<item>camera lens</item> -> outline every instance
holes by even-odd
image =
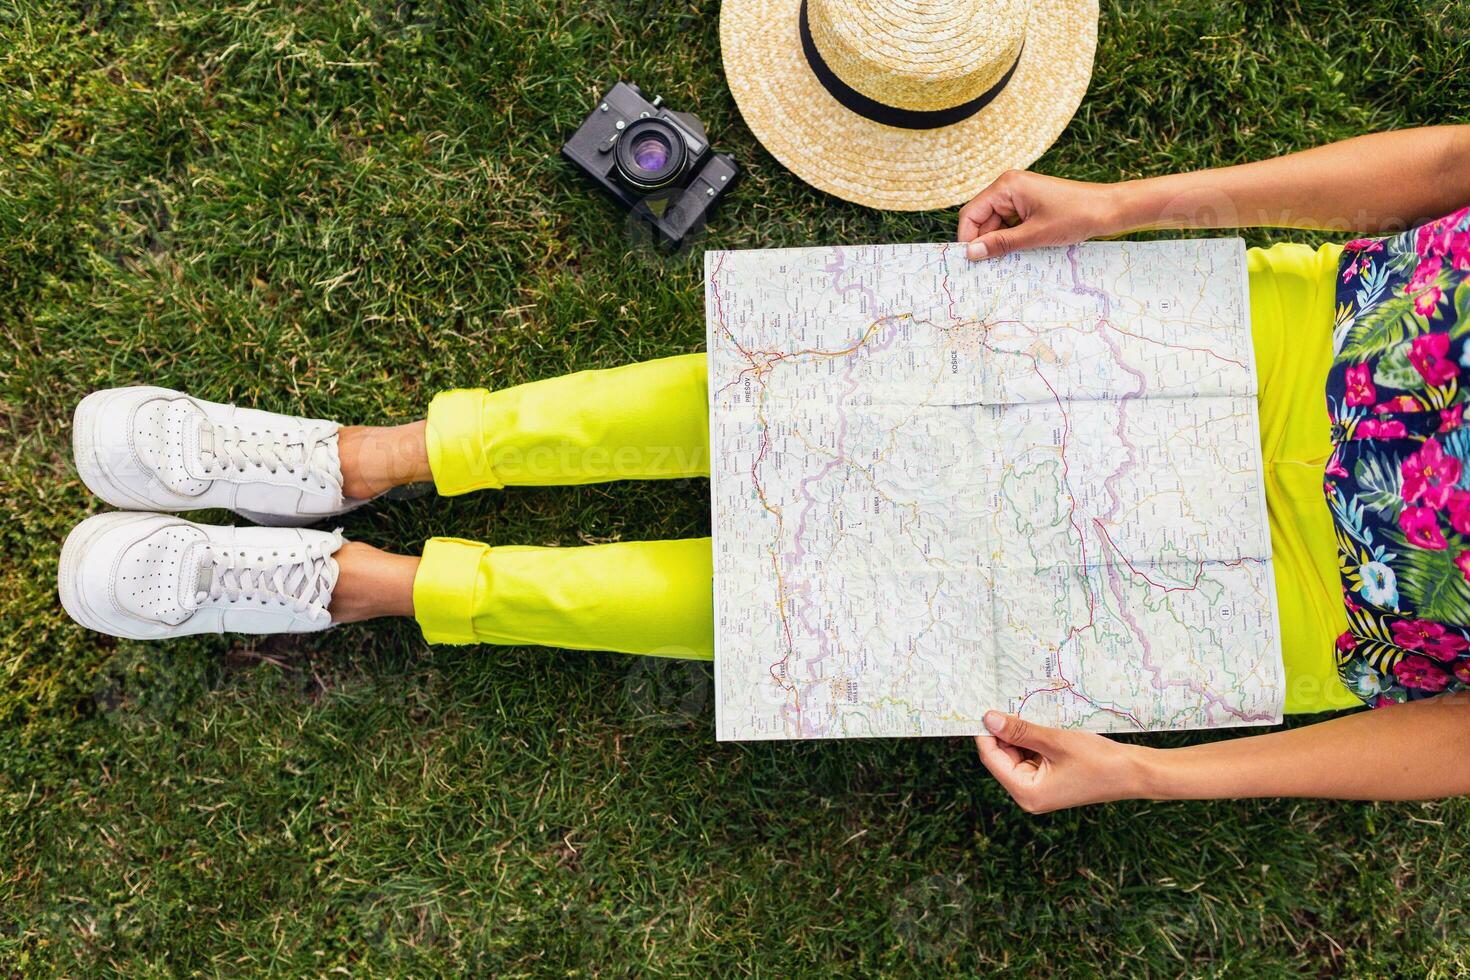
[[[623,132],[618,140],[614,154],[615,170],[621,182],[636,191],[651,191],[668,186],[678,179],[686,168],[687,156],[685,142],[678,130],[663,118],[652,117],[637,120]]]
[[[634,161],[640,169],[646,172],[657,172],[663,169],[667,163],[670,155],[667,143],[658,135],[650,134],[639,139],[633,146],[632,154]]]

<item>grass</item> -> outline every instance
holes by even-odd
[[[663,259],[630,245],[621,215],[555,153],[605,86],[622,76],[698,114],[747,171],[705,238],[713,248],[947,239],[954,213],[877,214],[808,190],[755,144],[722,84],[714,0],[500,0],[482,5],[410,0],[0,2],[0,876],[0,975],[297,974],[703,975],[967,971],[1454,974],[1470,968],[1470,802],[1370,805],[1282,801],[1114,806],[1031,819],[1010,804],[961,740],[722,746],[714,741],[709,667],[536,649],[427,648],[410,624],[350,628],[302,640],[123,643],[83,632],[64,617],[52,589],[61,537],[96,509],[69,463],[71,407],[97,386],[155,382],[216,399],[357,421],[412,420],[440,387],[515,382],[702,347],[699,253]],[[1459,1],[1108,0],[1094,82],[1080,113],[1038,169],[1099,181],[1254,159],[1366,131],[1470,118],[1470,22]],[[707,531],[705,485],[681,481],[403,500],[350,518],[349,535],[404,550],[439,532],[514,544],[688,536]]]

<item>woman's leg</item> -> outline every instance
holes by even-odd
[[[704,354],[672,357],[605,370],[587,371],[493,392],[480,389],[444,392],[434,398],[428,411],[426,443],[430,467],[440,494],[452,495],[485,488],[582,484],[624,479],[660,479],[709,475],[707,374]]]
[[[426,545],[422,559],[391,554],[350,541],[336,555],[341,572],[330,608],[334,622],[349,622],[385,615],[414,615],[429,642],[523,644],[710,659],[713,647],[710,539],[619,543],[577,548],[494,547],[453,538],[433,538]],[[611,480],[704,476],[709,472],[705,356],[691,355],[560,377],[493,392],[481,389],[444,392],[433,400],[426,421],[400,427],[343,429],[340,436],[344,489],[352,496],[368,497],[394,486],[431,478],[444,495],[514,485],[578,484]]]
[[[541,645],[572,649],[601,650],[707,660],[713,655],[711,546],[709,538],[619,543],[574,548],[491,546],[458,539],[436,538],[427,543],[422,559],[392,554],[349,541],[335,554],[340,572],[330,610],[333,622],[344,623],[391,615],[413,615],[430,643],[459,644]]]
[[[381,617],[414,617],[413,584],[421,559],[416,556],[394,554],[361,542],[345,541],[334,555],[339,573],[329,610],[333,624],[353,623]]]
[[[422,558],[392,554],[324,532],[261,528],[214,528],[156,514],[100,515],[75,528],[63,551],[60,588],[69,612],[86,626],[120,635],[153,639],[204,631],[254,632],[301,631],[388,615],[414,615],[431,642],[539,644],[709,659],[713,652],[710,541],[622,542],[580,549],[496,547],[443,537],[429,540]],[[568,376],[499,391],[452,391],[435,398],[425,421],[394,427],[345,427],[206,404],[160,389],[120,389],[105,396],[163,407],[151,413],[107,411],[98,417],[141,420],[157,451],[135,465],[123,450],[134,443],[103,425],[78,426],[89,437],[76,442],[103,475],[126,476],[134,489],[173,479],[178,488],[156,502],[146,496],[126,502],[161,510],[241,501],[247,493],[261,512],[264,489],[293,501],[317,482],[331,492],[318,507],[284,507],[291,518],[330,516],[394,486],[433,479],[443,494],[487,487],[705,475],[708,469],[705,364],[702,354]],[[187,438],[208,408],[249,451],[224,449],[231,464],[224,496],[203,501],[192,467],[215,467]],[[112,602],[125,581],[126,603]]]
[[[343,426],[338,433],[338,448],[343,480],[343,496],[358,499],[370,499],[394,487],[431,481],[433,477],[427,452],[426,437],[427,421],[420,421],[396,426]]]
[[[344,427],[339,434],[344,494],[365,499],[395,486],[432,479],[442,495],[511,486],[573,485],[624,479],[657,479],[708,476],[708,411],[705,355],[695,353],[604,370],[586,371],[499,390],[467,389],[442,392],[431,403],[426,420],[395,427]]]

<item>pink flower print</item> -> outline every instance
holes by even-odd
[[[1449,495],[1460,478],[1463,468],[1459,460],[1445,453],[1437,440],[1431,437],[1423,445],[1420,450],[1405,458],[1401,466],[1404,499],[1408,504],[1421,503],[1435,510],[1442,508],[1449,499]]]
[[[1441,222],[1436,222],[1443,228],[1428,242],[1428,252],[1437,258],[1448,259],[1453,269],[1460,270],[1470,268],[1470,227],[1457,227],[1464,224],[1463,218],[1456,220],[1457,216],[1453,215]],[[1459,215],[1464,215],[1467,211],[1461,211]]]
[[[1452,660],[1458,653],[1470,648],[1470,643],[1457,631],[1451,630],[1442,624],[1427,620],[1401,620],[1391,624],[1394,644],[1409,650],[1417,651],[1442,661]]]
[[[1361,406],[1372,405],[1377,397],[1376,389],[1372,380],[1370,365],[1363,363],[1347,369],[1345,373],[1346,394],[1345,399],[1348,405]]]
[[[1348,653],[1357,647],[1357,640],[1350,631],[1345,631],[1336,638],[1336,648],[1339,653]]]
[[[1401,620],[1391,623],[1391,630],[1394,643],[1408,650],[1415,651],[1420,650],[1428,640],[1437,635],[1433,628],[1437,626],[1440,633],[1444,627],[1431,621],[1419,620]]]
[[[1442,359],[1448,353],[1449,339],[1448,334],[1441,333],[1423,335],[1415,338],[1411,345],[1410,356],[1411,363],[1419,364],[1416,357],[1420,360]]]
[[[1452,431],[1461,427],[1463,420],[1464,403],[1460,403],[1449,408],[1441,409],[1440,414],[1441,421],[1437,431],[1442,433]]]
[[[1364,418],[1353,429],[1353,439],[1402,438],[1408,434],[1404,423],[1396,420],[1382,420],[1371,418]]]
[[[1417,627],[1416,635],[1420,645],[1415,648],[1410,645],[1410,649],[1418,649],[1421,654],[1434,658],[1442,663],[1448,663],[1460,654],[1470,648],[1470,642],[1459,633],[1427,620],[1414,620],[1411,626]],[[1398,630],[1394,630],[1394,638],[1398,640]]]
[[[1387,414],[1395,412],[1413,412],[1421,410],[1419,402],[1410,395],[1400,395],[1374,407],[1373,412],[1380,414]]]
[[[1426,317],[1432,314],[1442,296],[1441,288],[1434,284],[1443,267],[1443,261],[1437,254],[1429,254],[1422,258],[1404,289],[1405,294],[1415,297],[1415,311]]]
[[[1470,582],[1470,551],[1464,551],[1456,558],[1455,563],[1460,570],[1467,581]]]
[[[1456,270],[1465,270],[1470,269],[1470,230],[1457,232],[1450,242],[1448,251],[1452,266]]]
[[[1447,512],[1452,528],[1462,534],[1470,534],[1470,494],[1464,491],[1456,490],[1451,493],[1447,506]]]
[[[1415,246],[1416,253],[1422,256],[1429,255],[1444,255],[1450,251],[1452,238],[1456,233],[1456,228],[1463,223],[1470,211],[1468,207],[1417,228]]]
[[[1456,662],[1452,668],[1453,674],[1461,683],[1470,684],[1470,660],[1462,659]]]
[[[1369,238],[1360,238],[1349,241],[1343,246],[1343,250],[1349,252],[1361,252],[1368,253],[1381,251],[1384,247],[1382,240]]]
[[[1435,286],[1417,295],[1414,300],[1414,310],[1423,317],[1429,317],[1433,315],[1443,295],[1441,287]]]
[[[1349,611],[1359,611],[1361,607],[1355,602],[1346,586],[1342,586],[1342,596],[1345,607]]]
[[[1446,233],[1446,226],[1442,220],[1438,220],[1418,227],[1415,239],[1415,251],[1417,255],[1427,258],[1437,257],[1443,254],[1447,244],[1444,240]]]
[[[1325,469],[1325,475],[1336,477],[1345,478],[1350,475],[1342,465],[1340,457],[1340,448],[1334,450],[1327,463]],[[1378,422],[1378,420],[1365,420],[1367,421]]]
[[[1461,653],[1470,648],[1470,641],[1457,631],[1447,631],[1440,641],[1425,648],[1425,653],[1442,662],[1448,662],[1456,659]]]
[[[1429,255],[1422,259],[1417,266],[1413,275],[1405,288],[1405,292],[1410,294],[1415,293],[1427,287],[1436,279],[1443,267],[1443,260],[1437,255]]]
[[[1411,363],[1428,384],[1435,386],[1444,385],[1458,376],[1458,367],[1445,358],[1449,344],[1449,335],[1442,333],[1422,335],[1413,340],[1408,357]]]
[[[1437,524],[1436,512],[1428,507],[1409,506],[1404,510],[1399,519],[1400,527],[1411,544],[1427,550],[1444,550],[1448,544]]]
[[[1449,677],[1439,667],[1423,657],[1410,655],[1397,662],[1392,669],[1400,684],[1407,688],[1432,692],[1442,691],[1449,685]]]

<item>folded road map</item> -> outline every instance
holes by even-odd
[[[901,245],[710,252],[706,256],[715,590],[717,726],[723,740],[975,734],[992,707],[1051,725],[1115,732],[1279,723],[1284,683],[1262,475],[1244,245],[1238,238],[1139,243],[1092,243],[970,263],[959,245]]]

